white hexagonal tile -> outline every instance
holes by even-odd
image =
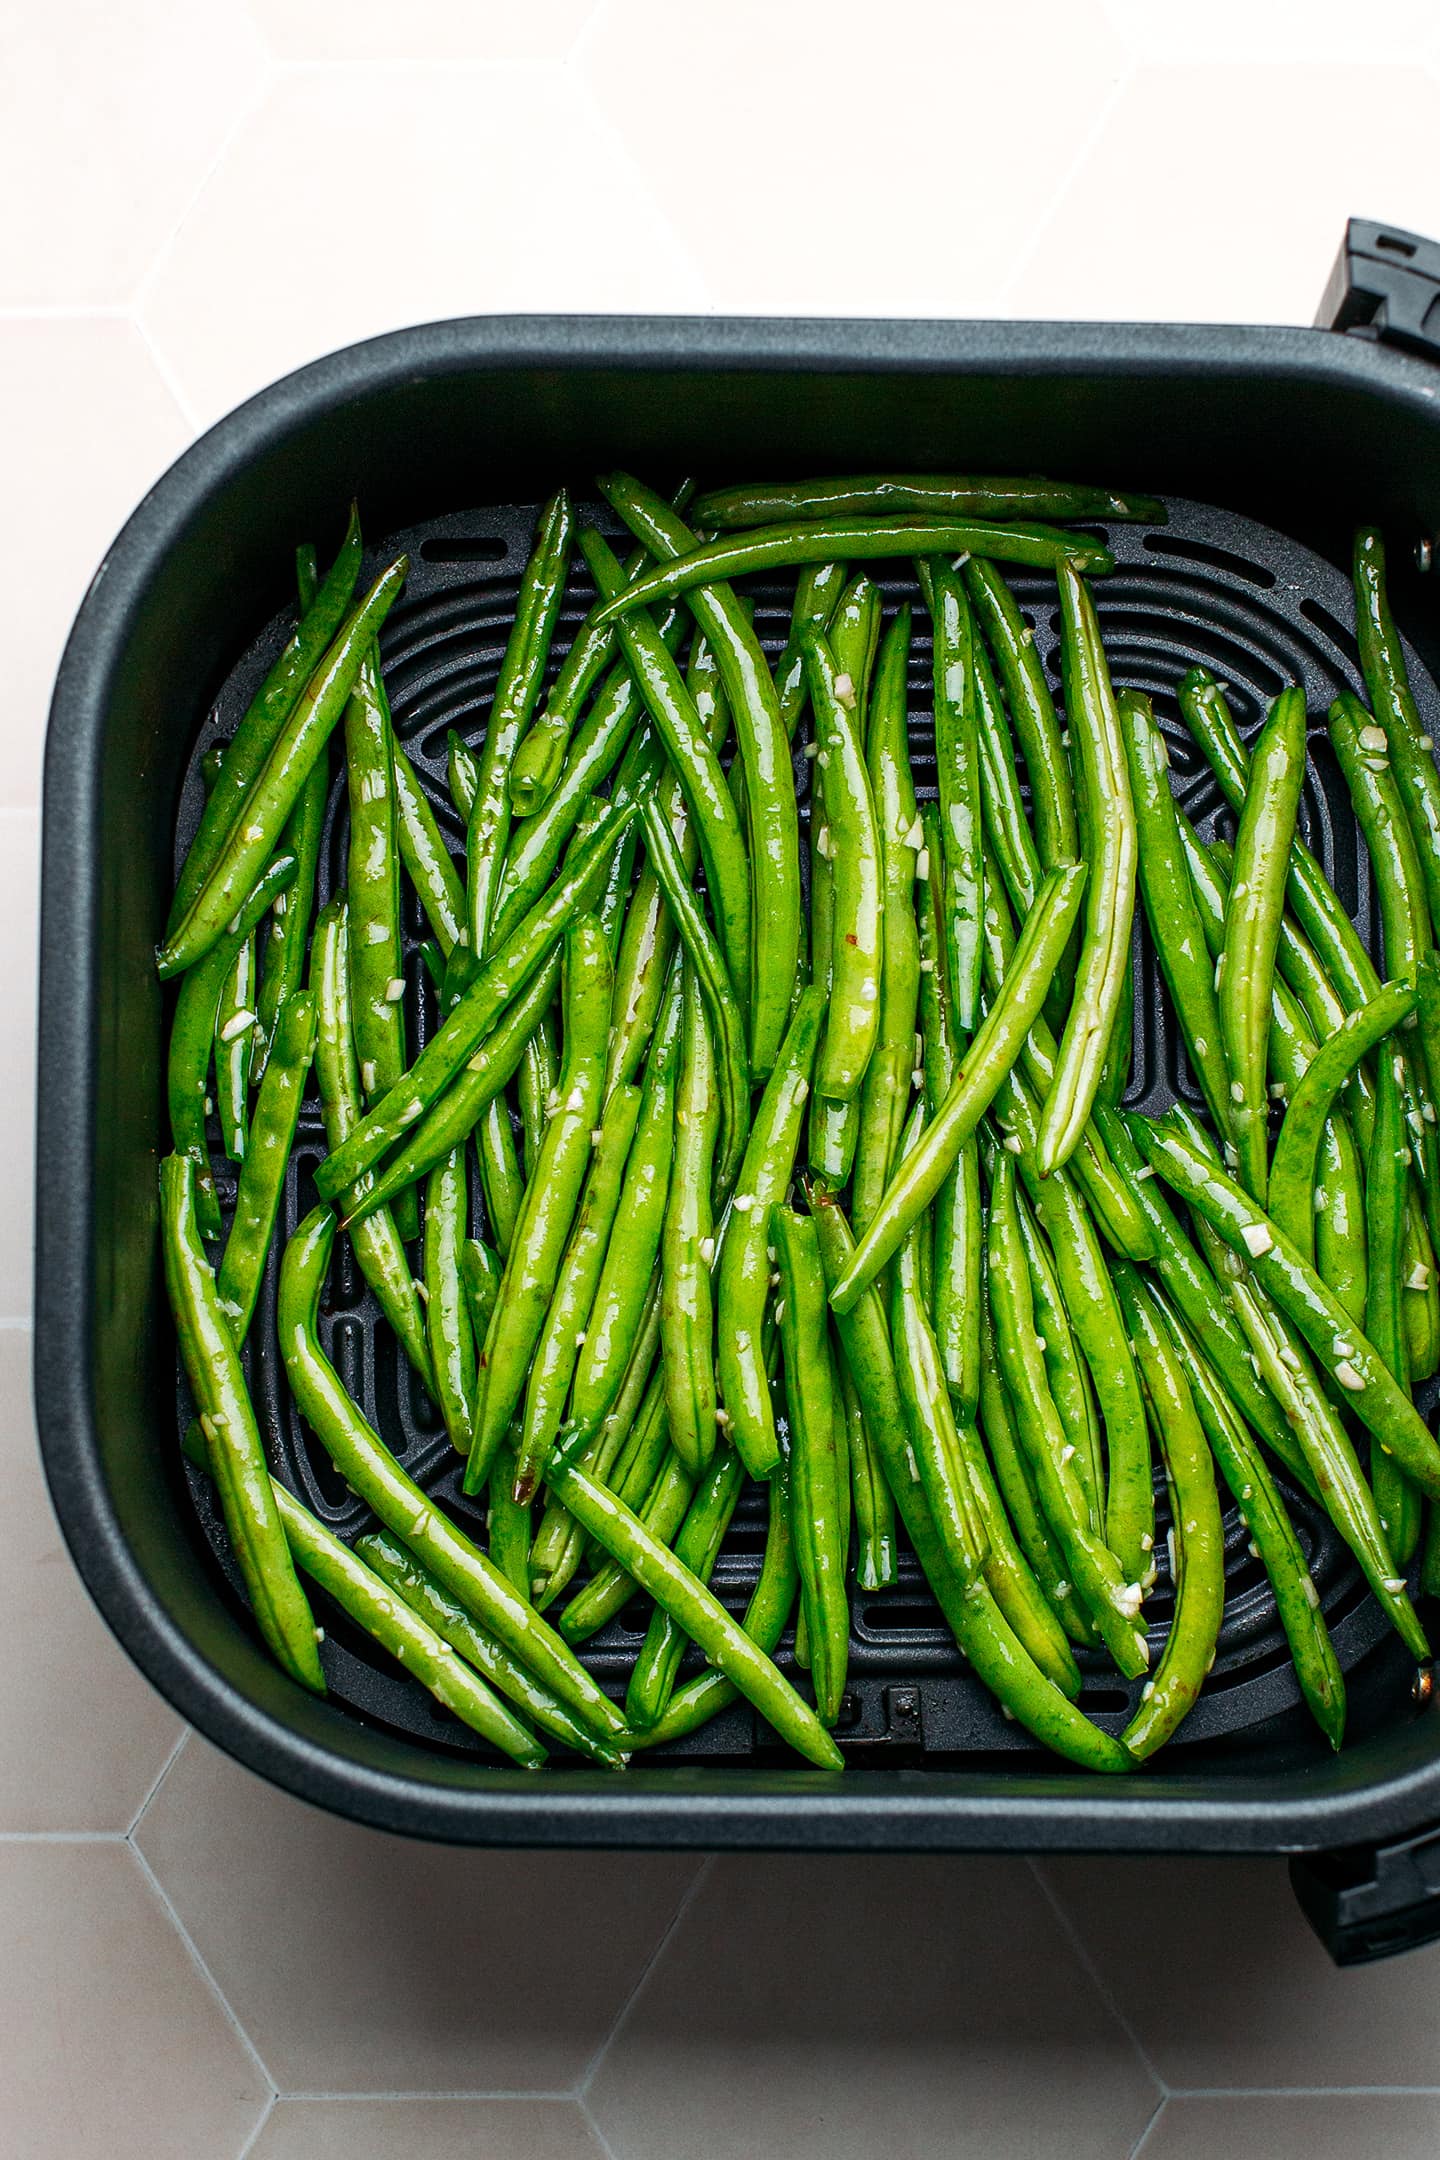
[[[104,550],[151,483],[186,444],[190,431],[133,325],[120,319],[0,321],[0,407],[18,423],[8,429],[5,468],[7,514],[0,532],[0,585],[6,593],[7,719],[0,741],[0,808],[32,808],[37,804],[47,709],[64,638]]]
[[[704,295],[690,262],[623,148],[564,69],[499,66],[455,69],[358,67],[288,74],[229,148],[169,252],[142,307],[148,329],[200,413],[211,418],[280,373],[348,341],[408,323],[472,312],[693,310]],[[312,205],[324,237],[306,244],[306,208]]]
[[[574,2102],[542,2100],[388,2099],[280,2100],[245,2160],[608,2160],[589,2125]]]
[[[1010,313],[1050,318],[1308,323],[1312,321],[1350,214],[1381,218],[1419,232],[1440,234],[1440,166],[1414,149],[1432,131],[1440,88],[1416,69],[1305,65],[1280,69],[1250,65],[1149,66],[1136,73],[1106,117],[1008,297]]]
[[[269,2097],[265,2081],[123,1841],[84,1844],[0,1843],[0,2150],[39,2160],[223,2160],[238,2153]]]
[[[1171,2099],[1143,2147],[1144,2160],[1214,2160],[1215,2155],[1263,2156],[1263,2160],[1354,2160],[1361,2155],[1383,2156],[1383,2160],[1433,2160],[1440,2147],[1440,2097],[1368,2093],[1342,2096],[1235,2096]]]
[[[752,2160],[763,2153],[793,2160],[874,2160],[874,2155],[1011,2154],[1031,2160],[1126,2160],[1159,2098],[1153,2082],[1081,1966],[1027,1864],[1012,1859],[730,1856],[717,1861],[668,1940],[586,2093],[601,2133],[624,2160]]]
[[[38,871],[38,820],[34,812],[0,810],[0,1098],[8,1107],[7,1127],[0,1142],[0,1321],[28,1319],[33,1295],[33,1137],[37,959]],[[18,1431],[23,1444],[29,1444],[28,1404]]]
[[[178,0],[129,0],[121,8],[102,0],[48,0],[44,7],[12,6],[0,11],[0,198],[12,206],[0,228],[0,305],[91,304],[124,301],[173,229],[229,130],[259,86],[268,63],[256,31],[240,9]]]
[[[429,1845],[364,1830],[282,1795],[192,1737],[146,1811],[136,1837],[220,1986],[283,2092],[481,2093],[566,2090],[576,2082],[662,1938],[700,1863],[689,1857],[638,1853],[472,1851]]]
[[[1053,9],[957,8],[942,0],[924,0],[887,28],[864,0],[742,0],[684,13],[684,46],[677,49],[676,12],[665,0],[606,0],[578,45],[577,62],[704,271],[717,306],[742,312],[973,315],[995,311],[1019,250],[1028,245],[1073,157],[1088,117],[1108,98],[1127,63],[1093,0]]]
[[[336,62],[363,60],[425,62],[562,58],[595,5],[593,0],[530,0],[521,8],[496,0],[417,0],[400,12],[386,0],[347,0],[343,7],[330,0],[246,0],[272,49],[285,60]]]
[[[130,1663],[96,1613],[63,1544],[45,1493],[28,1399],[31,1338],[28,1329],[0,1328],[0,1485],[14,1540],[0,1579],[0,1831],[119,1831],[127,1828],[180,1734],[180,1722]]]

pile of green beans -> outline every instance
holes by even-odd
[[[842,1769],[854,1597],[882,1598],[918,1567],[963,1657],[1012,1723],[1080,1768],[1131,1771],[1181,1731],[1215,1661],[1225,1614],[1224,1507],[1234,1500],[1270,1582],[1301,1698],[1330,1746],[1343,1742],[1346,1688],[1291,1513],[1323,1508],[1407,1649],[1429,1656],[1411,1581],[1440,1594],[1440,1452],[1413,1391],[1440,1368],[1440,785],[1387,598],[1380,534],[1357,535],[1354,570],[1362,684],[1323,717],[1370,861],[1384,942],[1377,968],[1299,831],[1311,716],[1288,684],[1247,743],[1216,681],[1193,669],[1173,697],[1235,820],[1234,846],[1203,842],[1171,792],[1167,739],[1148,698],[1113,681],[1092,586],[1114,560],[1079,521],[1163,518],[1154,499],[1035,479],[889,474],[658,493],[620,472],[598,483],[628,560],[559,493],[540,511],[488,717],[449,742],[448,791],[466,836],[458,861],[389,705],[380,636],[409,565],[366,566],[355,512],[329,571],[300,549],[296,625],[230,740],[206,750],[206,799],[156,959],[174,989],[160,1214],[166,1282],[191,1402],[183,1448],[211,1478],[259,1636],[295,1684],[325,1692],[324,1622],[336,1609],[517,1768],[538,1768],[558,1746],[607,1771],[685,1738],[738,1699],[810,1765]],[[444,1432],[454,1481],[483,1505],[486,1533],[414,1482],[329,1359],[319,1313],[342,1236]],[[250,1393],[256,1357],[277,1355],[300,1417],[365,1508],[349,1545],[273,1477]],[[1134,924],[1143,915],[1204,1113],[1127,1114]],[[621,1702],[599,1685],[576,1650],[638,1599],[644,1635]],[[738,1616],[712,1588],[738,1508],[767,1520],[759,1580]],[[312,1090],[327,1142],[309,1213],[282,1234],[296,1133]],[[742,578],[795,573],[789,632],[773,673]],[[1052,682],[1006,574],[1051,577],[1061,653]],[[930,682],[936,785],[923,801],[912,768],[912,682]],[[342,885],[320,892],[321,838],[333,796],[345,815]],[[556,632],[576,582],[589,605],[567,651]],[[413,894],[427,933],[413,965],[402,933]],[[877,563],[913,580],[889,612]],[[1128,1687],[1132,1715],[1085,1707]]]

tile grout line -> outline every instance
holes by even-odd
[[[1012,306],[1011,296],[1027,271],[1074,180],[1098,141],[1112,113],[1137,71],[1133,54],[1123,64],[1109,93],[1101,100],[1093,122],[1076,147],[1060,178],[1033,223],[1028,243],[1022,246],[1001,289],[1001,306]]]
[[[272,2091],[263,2108],[259,2118],[244,2142],[235,2160],[245,2160],[253,2151],[268,2123],[278,2103],[278,2094]]]
[[[1147,2071],[1164,2099],[1169,2097],[1170,2088],[1141,2041],[1130,2020],[1123,2014],[1074,1923],[1034,1857],[1028,1857],[1026,1863],[1080,1964],[1104,2005],[1131,2045],[1140,2064]]]
[[[220,1987],[159,1879],[139,1845],[128,1836],[124,1841],[194,1964],[263,2080],[273,2101],[278,2095],[278,2087],[245,2028]]]
[[[136,1832],[148,1809],[189,1738],[190,1728],[182,1725],[182,1730],[123,1834],[127,1840],[133,1841]]]
[[[614,2150],[593,2114],[583,2093],[575,2095],[574,2103],[600,2151],[603,2160],[618,2160]]]
[[[127,1841],[127,1831],[8,1831],[0,1832],[0,1844],[119,1844]]]
[[[183,422],[192,432],[192,440],[207,430],[199,419],[173,370],[137,309],[132,309],[126,318],[156,373],[162,386],[172,398]]]
[[[694,1879],[681,1898],[670,1922],[619,2009],[612,2023],[573,2089],[573,2096],[583,2103],[591,2084],[662,1955],[714,1867],[716,1856],[710,1853],[703,1860]]]
[[[416,2100],[456,2102],[521,2102],[570,2103],[577,2099],[573,2088],[559,2089],[429,2089],[406,2088],[365,2090],[287,2089],[279,2096],[287,2102],[342,2104],[404,2103]]]
[[[153,251],[147,266],[140,275],[128,296],[128,310],[138,325],[145,301],[153,291],[158,276],[170,258],[177,240],[242,130],[257,116],[269,96],[279,70],[264,36],[259,38],[262,56],[257,86],[248,99],[243,102],[230,126],[224,130],[210,160],[165,237]]]
[[[1129,2160],[1141,2160],[1144,2151],[1169,2105],[1169,2098],[1162,2094],[1131,2151]]]
[[[1185,2087],[1170,2088],[1166,2097],[1177,2099],[1249,2099],[1264,2098],[1299,2099],[1397,2097],[1425,2097],[1440,2098],[1440,2085],[1378,2084],[1374,2085],[1230,2087],[1189,2088]]]

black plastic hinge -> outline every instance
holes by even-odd
[[[1440,244],[1391,226],[1359,218],[1351,219],[1317,314],[1316,327],[1369,337],[1433,357],[1440,357]]]
[[[1440,1829],[1432,1829],[1387,1846],[1298,1857],[1290,1861],[1291,1882],[1302,1910],[1337,1965],[1346,1966],[1378,1960],[1440,1939]]]

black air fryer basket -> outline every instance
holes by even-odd
[[[1355,222],[1315,330],[908,323],[479,319],[434,325],[349,349],[282,381],[215,428],[154,489],[114,545],[79,614],[55,691],[46,760],[41,994],[36,1389],[50,1487],[77,1565],[119,1639],[182,1713],[240,1760],[307,1798],[383,1827],[457,1842],[736,1847],[1288,1852],[1304,1908],[1341,1959],[1377,1956],[1440,1933],[1440,1718],[1322,1515],[1290,1495],[1350,1692],[1350,1739],[1335,1759],[1303,1712],[1267,1585],[1235,1509],[1227,1515],[1227,1608],[1219,1655],[1198,1707],[1158,1763],[1119,1783],[1074,1773],[1031,1743],[966,1672],[910,1558],[899,1592],[855,1600],[843,1778],[798,1767],[743,1703],[669,1755],[641,1758],[627,1774],[503,1768],[417,1686],[339,1626],[324,1645],[330,1698],[316,1701],[273,1666],[249,1626],[209,1487],[181,1461],[175,1344],[159,1275],[155,1170],[165,1145],[163,996],[152,966],[178,856],[198,814],[200,755],[233,728],[291,619],[284,574],[298,540],[330,540],[357,494],[375,559],[405,545],[413,573],[381,639],[397,730],[443,815],[446,730],[481,731],[539,501],[615,463],[661,480],[852,470],[1037,470],[1162,493],[1168,523],[1104,529],[1118,566],[1093,588],[1115,677],[1154,696],[1182,798],[1205,832],[1223,827],[1217,791],[1175,716],[1173,685],[1196,662],[1223,678],[1246,733],[1287,679],[1303,683],[1312,714],[1359,680],[1347,567],[1353,526],[1378,521],[1391,539],[1392,590],[1426,727],[1440,736],[1440,644],[1427,572],[1440,521],[1440,247]],[[410,1472],[474,1527],[448,1442],[342,1252],[323,1321],[329,1354]],[[366,1519],[288,1403],[274,1343],[272,1263],[257,1316],[253,1387],[274,1465],[342,1537]],[[1366,936],[1373,930],[1365,856],[1321,728],[1304,806],[1305,830]],[[1153,1109],[1195,1090],[1161,1019],[1156,966],[1139,934],[1132,1105]],[[910,689],[916,781],[933,794],[927,617],[918,613]],[[764,1523],[740,1512],[714,1587],[741,1611],[758,1568]],[[584,1653],[600,1678],[622,1685],[645,1615],[625,1612]],[[1053,678],[1058,627],[1053,585],[1027,574],[1015,585]],[[285,1227],[307,1210],[323,1135],[306,1112],[290,1174]],[[1100,1724],[1120,1730],[1134,1693],[1097,1667],[1081,1699]],[[434,1026],[415,919],[406,972],[409,1040]],[[789,617],[783,585],[755,583],[761,640],[778,652]],[[343,875],[344,790],[337,788],[321,860],[322,888]],[[1151,1626],[1169,1617],[1163,1568]]]

